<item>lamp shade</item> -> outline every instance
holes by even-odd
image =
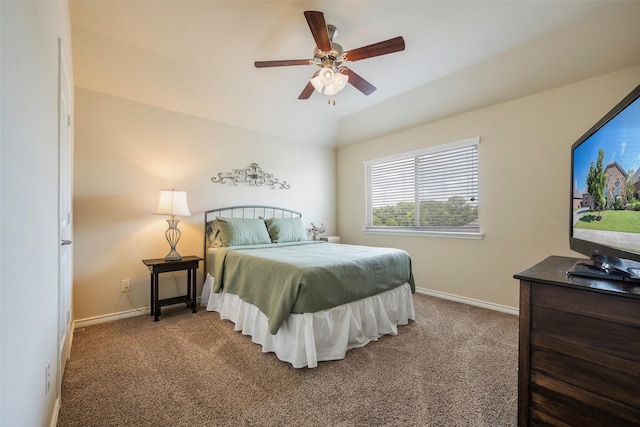
[[[158,206],[154,214],[177,216],[191,216],[188,206],[186,193],[185,191],[167,190],[161,190]]]

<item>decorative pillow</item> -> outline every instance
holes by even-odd
[[[308,240],[307,234],[301,217],[294,218],[273,218],[265,219],[264,221],[266,225],[272,242],[275,243],[291,242],[304,241]]]
[[[231,218],[215,217],[220,231],[221,246],[239,246],[270,243],[271,241],[264,220],[259,219]]]
[[[220,233],[220,229],[216,220],[207,222],[206,228],[207,242],[209,247],[218,247],[222,246],[222,242]]]

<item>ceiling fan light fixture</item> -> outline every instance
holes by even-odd
[[[320,79],[319,75],[310,79],[310,81],[313,86],[318,93],[322,93],[324,86],[321,82]]]
[[[338,91],[336,87],[336,85],[333,84],[325,86],[324,94],[328,96],[335,95]]]
[[[349,76],[338,72],[339,73],[334,72],[331,68],[325,68],[316,76],[309,80],[318,93],[323,93],[326,95],[333,95],[344,89],[344,88],[348,82]]]
[[[335,75],[333,69],[326,67],[321,70],[318,76],[320,78],[320,82],[325,86],[327,86],[333,83]]]
[[[334,84],[338,86],[338,91],[343,90],[347,83],[348,83],[349,77],[348,75],[340,73],[336,73],[334,77]]]
[[[336,73],[334,77],[333,83],[329,84],[330,85],[325,86],[324,93],[329,96],[334,95],[342,90],[346,85],[348,81],[348,76],[338,73]]]

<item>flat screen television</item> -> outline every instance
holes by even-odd
[[[640,86],[638,86],[571,146],[571,199],[570,222],[570,248],[590,258],[576,263],[569,273],[571,275],[640,282]]]

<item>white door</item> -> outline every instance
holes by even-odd
[[[59,40],[59,162],[59,231],[60,239],[59,262],[59,352],[59,373],[58,378],[60,383],[70,353],[72,268],[72,248],[71,244],[72,238],[71,193],[71,153],[70,130],[71,119],[70,102],[70,94],[65,66],[62,54],[61,41]]]

